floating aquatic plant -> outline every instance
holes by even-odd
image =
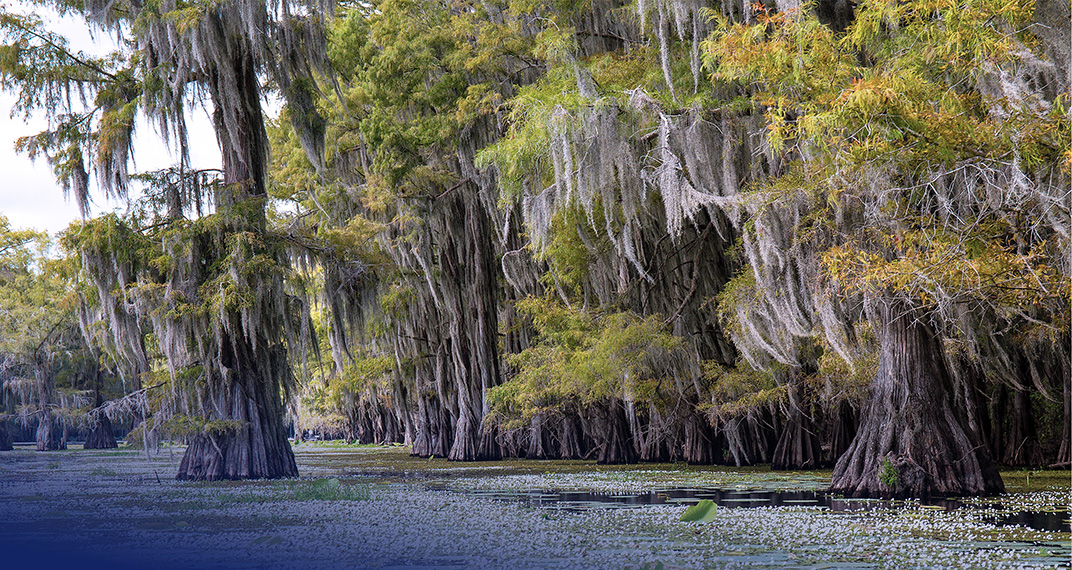
[[[681,522],[710,522],[714,520],[717,513],[717,507],[714,502],[708,499],[704,499],[697,504],[690,507],[681,515]]]

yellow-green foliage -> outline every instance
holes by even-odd
[[[159,429],[170,438],[178,439],[195,435],[209,435],[214,437],[239,434],[249,423],[241,420],[212,420],[204,416],[184,415],[177,415],[169,418],[161,424]]]
[[[518,302],[518,311],[531,320],[539,335],[538,343],[520,353],[506,357],[507,363],[517,369],[516,375],[506,383],[491,390],[488,397],[492,409],[508,419],[511,426],[523,425],[535,415],[568,410],[583,411],[583,407],[614,397],[645,403],[658,403],[660,397],[672,391],[672,377],[685,357],[682,340],[667,332],[664,323],[655,316],[643,318],[630,313],[601,314],[579,310],[545,298],[529,298]]]
[[[822,260],[826,271],[849,290],[873,290],[885,287],[903,291],[911,291],[924,303],[933,303],[937,294],[953,291],[963,291],[971,295],[984,295],[998,304],[1010,306],[1050,306],[1058,309],[1072,297],[1072,286],[1065,275],[1052,266],[1052,254],[1044,240],[1025,252],[1016,252],[1016,245],[993,240],[992,236],[1011,234],[1016,230],[1002,221],[988,221],[981,222],[972,232],[951,232],[938,228],[877,236],[889,250],[896,251],[896,256],[875,254],[852,242],[835,246],[824,252]]]
[[[751,92],[754,108],[767,114],[770,145],[796,164],[788,175],[761,189],[772,199],[798,205],[792,243],[813,252],[817,267],[814,283],[831,283],[846,295],[896,295],[952,315],[954,306],[989,306],[1002,316],[1022,314],[1054,331],[1067,331],[1072,290],[1066,272],[1068,241],[1046,218],[1060,208],[1067,185],[1071,135],[1066,92],[1047,102],[1037,87],[1017,84],[1017,74],[1035,74],[1044,56],[1032,31],[1033,0],[926,0],[919,2],[864,0],[856,5],[854,22],[841,34],[820,23],[811,4],[789,13],[758,12],[755,23],[733,23],[715,14],[716,30],[704,45],[705,62],[717,81],[734,82]],[[723,313],[732,329],[733,304],[750,302],[730,286],[723,295]]]
[[[359,394],[371,390],[387,388],[390,375],[394,368],[394,361],[388,357],[363,357],[359,356],[350,361],[338,376],[329,380],[328,391],[331,401],[340,409],[345,409],[344,399],[349,394]]]
[[[591,218],[578,206],[557,210],[553,216],[549,242],[544,251],[536,254],[546,260],[550,266],[550,271],[540,278],[548,288],[559,287],[573,298],[580,297],[594,257],[611,251],[614,245],[607,237],[604,229],[590,223],[590,219],[601,220],[603,216],[602,200],[597,200]]]
[[[731,417],[743,415],[758,408],[782,401],[786,395],[786,386],[777,382],[774,376],[777,366],[762,370],[756,370],[742,362],[734,367],[726,367],[712,361],[705,361],[702,365],[705,380],[711,384],[711,400],[709,404],[700,405],[700,408],[720,417]]]
[[[65,262],[46,258],[50,242],[47,234],[28,230],[13,230],[5,216],[0,215],[0,362],[6,361],[9,366],[47,364],[54,360],[57,367],[64,358],[70,359],[79,348],[61,338],[76,325],[74,309],[75,302],[74,289],[68,278],[69,267]]]
[[[905,3],[881,0],[859,2],[854,22],[844,35],[837,35],[816,19],[807,5],[802,14],[759,12],[757,24],[732,24],[718,17],[718,31],[705,44],[706,62],[719,79],[745,83],[757,92],[752,100],[767,109],[772,145],[807,144],[831,153],[840,167],[875,160],[910,164],[925,161],[948,162],[972,156],[1004,156],[1015,149],[1026,161],[1051,160],[1067,142],[1068,125],[1062,112],[1041,116],[1030,111],[1025,101],[1002,101],[1010,116],[997,121],[987,112],[989,103],[971,85],[985,73],[1017,56],[1018,40],[1031,43],[1028,23],[1034,6],[1032,1],[974,0],[966,3],[941,0]]]

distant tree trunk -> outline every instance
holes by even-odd
[[[411,450],[412,456],[424,457],[428,457],[432,455],[433,440],[432,433],[432,423],[429,413],[429,407],[434,405],[434,399],[420,394],[417,399],[417,408],[416,412],[414,441]]]
[[[830,417],[830,443],[829,454],[826,459],[826,465],[832,465],[846,453],[855,437],[857,432],[859,422],[857,411],[848,400],[842,400]]]
[[[711,465],[723,462],[721,438],[715,432],[705,418],[695,413],[692,413],[685,419],[682,458],[691,465]]]
[[[561,424],[561,430],[559,438],[559,458],[564,459],[580,459],[584,457],[588,451],[584,444],[583,431],[580,418],[574,413],[567,413],[563,418]]]
[[[637,403],[630,401],[625,402],[626,415],[630,428],[631,438],[636,444],[639,454],[639,462],[669,462],[669,455],[666,438],[666,421],[652,405],[646,412],[637,410]]]
[[[878,372],[873,382],[863,422],[850,448],[836,463],[830,491],[853,497],[906,497],[988,495],[1003,492],[1004,486],[985,446],[965,425],[965,420],[952,405],[952,383],[946,367],[941,344],[927,325],[905,303],[888,303],[877,308],[877,317],[882,324],[879,337],[880,348]]]
[[[117,448],[117,442],[114,435],[114,430],[109,418],[103,413],[96,414],[96,421],[91,427],[83,446],[84,449],[100,449]],[[104,401],[102,394],[102,374],[99,366],[95,366],[95,381],[94,385],[95,399],[95,406],[99,409],[102,405]]]
[[[13,442],[11,433],[7,421],[0,419],[0,451],[6,451],[13,450]]]
[[[107,416],[101,414],[97,422],[90,430],[86,438],[83,449],[102,449],[117,448],[117,442],[114,435],[112,424]]]
[[[742,416],[731,418],[721,424],[721,433],[725,436],[727,448],[736,466],[753,465],[770,461],[772,445],[776,443],[774,439],[774,430],[770,427],[773,422],[773,415],[767,407],[750,410]]]
[[[37,386],[38,406],[40,411],[39,420],[36,432],[36,451],[50,451],[66,449],[66,439],[63,434],[63,430],[54,414],[54,406],[55,380],[48,363],[39,357],[34,366],[34,373]]]
[[[790,382],[788,388],[789,407],[787,420],[775,448],[772,460],[772,469],[781,470],[792,470],[815,469],[819,467],[822,457],[822,450],[812,417],[805,410],[805,392],[802,379],[794,377]]]
[[[543,414],[538,414],[532,418],[529,425],[525,430],[528,436],[528,440],[525,452],[525,457],[532,459],[546,459],[553,458],[550,431],[545,424]]]
[[[1008,415],[1008,429],[1004,455],[1001,462],[1010,466],[1040,466],[1043,461],[1043,453],[1038,437],[1029,394],[1026,390],[1014,390],[1011,400],[1012,404],[1011,414]]]
[[[991,457],[999,458],[1004,457],[1005,451],[1005,425],[1007,421],[1008,395],[1008,389],[1004,383],[999,383],[995,390],[990,402],[989,413],[991,424],[991,429],[988,442]]]
[[[1068,368],[1066,365],[1064,375],[1062,375],[1063,411],[1060,445],[1057,456],[1057,463],[1069,464],[1072,460],[1072,379],[1068,374]]]
[[[638,462],[638,454],[631,437],[623,401],[613,397],[604,407],[604,417],[599,426],[600,431],[599,436],[601,444],[599,455],[597,460],[597,464],[629,464]]]

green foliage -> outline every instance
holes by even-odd
[[[40,421],[55,421],[70,427],[83,426],[87,423],[86,413],[92,407],[94,390],[103,390],[110,377],[100,373],[97,356],[85,342],[79,330],[76,311],[76,293],[70,278],[73,272],[69,261],[49,258],[51,242],[46,234],[25,230],[13,230],[6,218],[0,215],[0,422],[10,418],[6,412],[13,410],[25,426]]]
[[[717,515],[717,506],[712,500],[704,499],[695,505],[688,507],[682,515],[680,520],[683,522],[699,522],[708,523],[713,521]]]
[[[530,298],[518,302],[518,311],[531,320],[539,335],[539,342],[518,354],[506,356],[507,363],[516,368],[517,373],[511,380],[489,391],[488,398],[491,408],[508,420],[509,425],[522,425],[538,414],[580,410],[589,405],[615,398],[647,403],[661,403],[672,389],[672,378],[685,355],[681,339],[665,331],[665,324],[655,316],[642,318],[630,313],[597,314],[572,308],[550,299]]]
[[[896,489],[899,484],[899,475],[897,469],[887,457],[882,460],[880,468],[881,470],[878,476],[881,483],[890,489]]]
[[[804,5],[798,14],[759,10],[755,23],[734,23],[715,15],[716,30],[704,44],[705,62],[716,80],[734,83],[750,92],[753,108],[766,114],[770,144],[791,164],[787,174],[756,190],[754,219],[778,211],[793,213],[791,233],[776,247],[791,247],[813,287],[809,294],[847,299],[899,297],[910,301],[948,324],[945,335],[968,338],[974,347],[986,343],[957,321],[960,308],[971,306],[1024,330],[1062,343],[1060,330],[1067,331],[1072,290],[1067,272],[1068,235],[1048,220],[1055,211],[1066,217],[1062,187],[1067,187],[1070,132],[1065,93],[1047,101],[1039,89],[1012,77],[1041,77],[1039,39],[1031,32],[1034,2],[993,0],[900,2],[870,0],[857,4],[854,22],[841,34],[818,22],[813,5]],[[743,330],[738,320],[757,299],[776,299],[785,293],[757,286],[742,275],[720,297],[720,312],[731,330]],[[754,220],[744,226],[756,241],[777,240],[759,233]]]
[[[326,479],[317,479],[311,482],[303,482],[290,490],[290,499],[297,501],[357,501],[368,500],[372,497],[368,485],[345,484],[335,477]]]
[[[208,435],[212,437],[227,436],[233,436],[238,434],[248,427],[248,423],[240,420],[229,420],[211,419],[204,416],[182,415],[175,415],[165,420],[157,429],[168,438],[181,440],[194,435]]]
[[[711,361],[704,361],[702,365],[704,379],[710,384],[711,400],[700,407],[717,416],[727,418],[747,415],[749,412],[781,402],[786,398],[786,385],[777,381],[774,375],[782,371],[780,366],[774,365],[766,369],[756,370],[743,361],[730,368]]]

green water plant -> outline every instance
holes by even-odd
[[[292,490],[290,499],[298,501],[320,500],[343,501],[370,500],[370,488],[366,485],[344,485],[337,477],[328,479],[320,479],[307,483],[301,484]]]
[[[713,521],[717,513],[717,506],[712,500],[704,499],[697,504],[690,507],[682,514],[681,522],[709,522]]]
[[[887,458],[883,458],[879,475],[880,482],[891,489],[896,489],[900,483],[898,473],[896,468],[888,457]]]

